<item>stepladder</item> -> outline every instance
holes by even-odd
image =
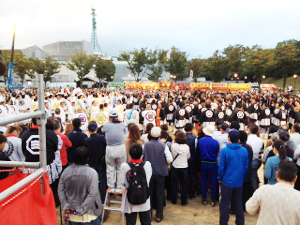
[[[122,225],[124,225],[124,214],[122,211],[122,206],[123,194],[125,193],[125,189],[108,188],[106,192],[105,202],[104,203],[102,215],[102,219],[101,224],[103,224],[104,220],[105,211],[118,211],[122,213]],[[112,197],[111,195],[115,196],[117,195],[121,195],[122,199],[121,201],[113,199],[111,199]],[[115,205],[120,205],[120,207],[115,207]],[[113,204],[114,206],[111,205]]]

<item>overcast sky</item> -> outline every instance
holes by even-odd
[[[14,24],[17,24],[16,37],[16,44],[35,44],[42,48],[45,45],[59,41],[78,41],[91,39],[92,26],[91,7],[96,7],[97,32],[99,44],[103,51],[114,56],[119,55],[119,50],[131,50],[135,48],[147,47],[151,49],[159,48],[168,49],[174,46],[187,53],[191,59],[201,53],[202,58],[210,57],[216,49],[222,50],[229,45],[240,44],[248,46],[259,44],[266,48],[274,48],[278,42],[289,39],[295,39],[300,40],[300,0],[254,0],[250,1],[232,0],[215,0],[209,1],[185,0],[181,1],[173,0],[153,0],[149,1],[141,0],[100,0],[96,1],[88,0],[46,0],[42,1],[34,0],[0,0],[0,46],[7,46],[11,45]]]

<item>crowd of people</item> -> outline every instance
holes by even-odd
[[[258,224],[296,224],[300,224],[300,210],[297,202],[300,197],[300,182],[296,179],[300,172],[300,97],[289,92],[281,92],[237,91],[224,93],[215,91],[167,90],[142,90],[119,89],[102,90],[96,89],[88,90],[63,88],[59,90],[45,89],[45,111],[47,115],[46,134],[47,158],[50,186],[54,194],[56,205],[61,205],[69,224],[100,224],[103,204],[108,191],[122,195],[122,211],[126,216],[127,225],[136,224],[137,212],[143,225],[151,224],[152,216],[156,222],[161,222],[165,216],[164,211],[167,201],[176,204],[179,196],[181,206],[187,205],[189,200],[201,194],[202,204],[214,207],[219,203],[220,225],[228,224],[230,214],[236,214],[236,224],[245,224],[244,211],[252,215],[259,213]],[[0,127],[0,160],[35,162],[39,161],[39,140],[37,118]],[[3,88],[0,93],[0,118],[32,112],[38,109],[37,90],[16,90],[12,92]],[[259,180],[258,169],[263,166],[264,180]],[[10,173],[0,172],[0,179],[5,179]],[[27,169],[23,171],[30,174],[34,169]]]

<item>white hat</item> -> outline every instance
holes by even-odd
[[[152,128],[150,132],[151,136],[155,138],[160,137],[161,133],[161,128],[156,126]]]
[[[208,136],[213,136],[214,135],[215,127],[211,125],[208,125],[210,126],[206,126],[203,130],[203,133]]]
[[[109,110],[109,117],[114,118],[118,117],[118,111],[114,108],[113,108]]]

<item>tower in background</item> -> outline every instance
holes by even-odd
[[[99,55],[99,52],[102,56],[103,53],[98,42],[96,28],[96,15],[95,13],[96,9],[92,8],[92,15],[91,13],[92,17],[93,29],[91,37],[91,41],[93,46],[94,52],[94,53],[98,53]]]

